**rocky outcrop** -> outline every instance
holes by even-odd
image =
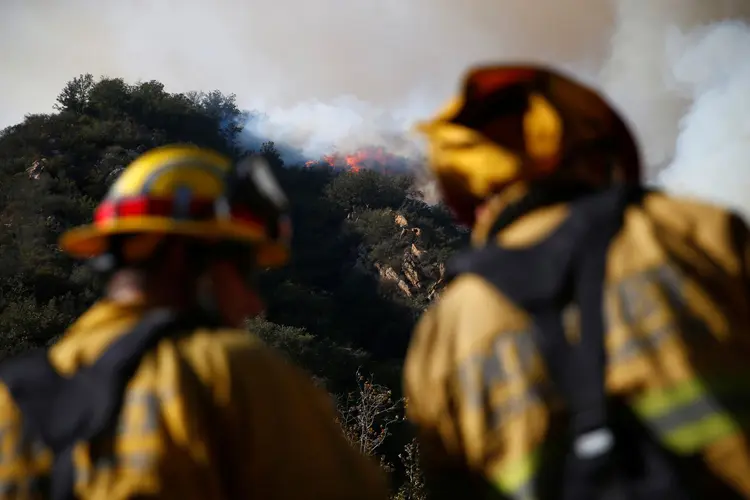
[[[381,280],[394,282],[404,294],[410,297],[413,295],[411,288],[392,267],[384,265],[376,261],[375,266],[379,273]]]
[[[42,174],[45,170],[45,159],[40,159],[42,160],[37,160],[31,163],[30,167],[27,167],[26,172],[29,178],[33,180],[39,180]]]
[[[441,262],[434,262],[426,249],[420,247],[419,242],[422,233],[420,228],[411,226],[406,218],[401,214],[394,214],[394,224],[401,229],[399,237],[404,238],[411,233],[418,239],[406,247],[398,266],[390,266],[376,261],[375,266],[382,281],[394,282],[404,295],[410,297],[421,295],[425,297],[430,301],[438,297],[444,285],[445,265]]]

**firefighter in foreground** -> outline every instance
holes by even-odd
[[[472,228],[472,246],[447,265],[451,283],[418,323],[404,367],[409,418],[418,429],[427,482],[436,497],[444,498],[591,499],[750,498],[750,448],[748,444],[750,401],[750,235],[740,217],[720,208],[647,190],[640,185],[638,152],[630,131],[614,110],[595,92],[551,69],[526,66],[491,66],[474,69],[466,77],[460,97],[435,119],[418,127],[429,140],[429,161],[447,202],[460,220]]]
[[[109,274],[105,297],[84,314],[49,351],[14,360],[0,368],[0,498],[80,498],[110,500],[130,498],[215,499],[242,498],[285,499],[387,499],[387,490],[378,467],[351,449],[334,420],[332,400],[307,377],[242,329],[245,318],[261,310],[254,280],[257,270],[282,265],[288,260],[290,230],[285,196],[262,160],[254,157],[236,165],[218,154],[191,146],[167,146],[142,154],[122,174],[98,208],[92,226],[74,229],[61,238],[61,249],[78,258],[98,258],[97,265]]]

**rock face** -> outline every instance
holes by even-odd
[[[31,163],[30,167],[27,167],[26,172],[29,178],[33,180],[40,180],[41,176],[45,169],[45,163],[44,159],[40,159],[42,160],[37,160]]]
[[[376,261],[375,266],[379,273],[381,280],[394,282],[404,294],[410,297],[413,295],[412,290],[408,283],[402,279],[399,273],[391,267]]]
[[[445,284],[444,279],[445,267],[443,262],[434,262],[428,251],[420,247],[420,239],[422,232],[420,228],[411,226],[406,218],[401,214],[396,213],[394,217],[394,224],[401,229],[399,238],[405,238],[413,234],[415,241],[406,247],[398,264],[393,266],[376,261],[375,265],[381,280],[393,282],[405,296],[412,297],[420,295],[431,301],[437,298]]]

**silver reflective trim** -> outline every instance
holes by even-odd
[[[591,431],[580,436],[574,441],[574,452],[579,458],[586,459],[591,459],[603,455],[611,450],[614,445],[614,436],[610,429],[605,427]]]

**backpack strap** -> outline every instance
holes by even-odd
[[[573,500],[590,500],[598,497],[599,478],[608,474],[615,437],[608,425],[607,402],[604,377],[606,363],[602,299],[608,249],[611,240],[620,230],[626,205],[640,198],[642,191],[638,189],[619,187],[585,197],[570,204],[570,215],[547,239],[534,246],[521,249],[505,249],[494,244],[460,255],[449,264],[449,274],[472,273],[480,275],[531,316],[535,342],[545,362],[550,378],[565,400],[570,418],[570,431],[573,447],[564,475],[563,498]],[[562,311],[569,304],[579,305],[581,321],[580,341],[572,344],[567,340],[562,320]]]
[[[38,351],[9,361],[0,368],[0,379],[4,382],[23,416],[25,439],[40,439],[54,454],[50,496],[52,500],[70,500],[74,499],[75,473],[72,452],[78,442],[92,441],[110,428],[118,417],[126,387],[139,365],[144,354],[166,336],[193,324],[191,320],[180,318],[171,310],[156,310],[149,313],[131,331],[115,340],[92,365],[80,369],[70,378],[59,374],[50,363],[46,351]]]

